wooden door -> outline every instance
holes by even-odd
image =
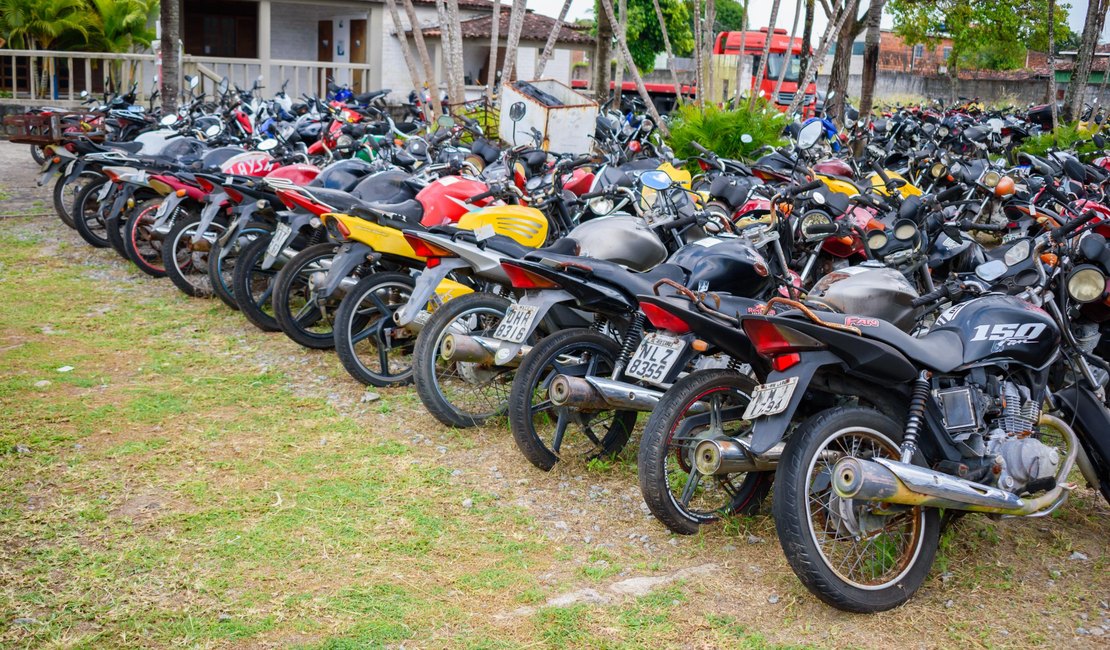
[[[366,63],[367,45],[366,41],[367,23],[365,19],[350,20],[350,63]],[[352,72],[352,86],[355,93],[363,93],[373,89],[363,87],[364,72],[356,70]]]
[[[318,51],[317,60],[320,62],[329,62],[333,61],[332,53],[334,48],[333,31],[333,24],[331,20],[322,20],[318,22]],[[327,78],[334,76],[332,68],[325,68],[320,75],[317,86],[320,97],[326,97]]]

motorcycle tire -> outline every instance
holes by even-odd
[[[334,344],[341,363],[352,377],[363,384],[379,387],[405,384],[411,381],[413,373],[412,356],[416,337],[409,328],[398,327],[393,320],[394,313],[407,303],[411,296],[415,281],[411,275],[403,273],[376,273],[363,278],[347,292],[340,304],[334,320]]]
[[[746,472],[709,476],[698,474],[693,461],[695,447],[704,439],[720,436],[739,437],[746,433],[742,417],[756,383],[752,379],[734,371],[721,369],[695,372],[674,383],[654,408],[642,434],[638,455],[638,474],[642,495],[653,515],[675,533],[696,534],[701,525],[717,521],[723,516],[735,514],[754,515],[771,489],[773,472]],[[695,405],[707,403],[710,407],[710,413],[692,411]]]
[[[868,514],[875,504],[866,501],[832,502],[838,498],[832,491],[829,475],[837,459],[849,454],[866,459],[880,457],[899,459],[903,427],[891,418],[869,407],[847,406],[828,409],[811,417],[798,426],[791,435],[777,469],[771,506],[781,547],[794,572],[810,592],[829,605],[851,612],[869,613],[887,610],[906,602],[926,579],[938,548],[940,525],[939,509],[917,506],[895,513]],[[910,531],[905,535],[890,530],[899,519]],[[850,509],[852,522],[845,521],[843,509]]]
[[[295,342],[309,349],[331,349],[335,347],[334,321],[342,299],[342,294],[329,296],[322,315],[309,288],[309,280],[313,273],[327,271],[327,265],[334,256],[338,247],[327,242],[310,246],[299,252],[283,266],[275,279],[270,308],[279,329]]]
[[[167,276],[175,286],[188,296],[200,298],[211,298],[214,293],[212,280],[208,275],[208,255],[211,249],[211,242],[227,229],[227,219],[220,215],[213,220],[201,241],[195,244],[191,241],[197,230],[201,219],[200,215],[191,215],[184,219],[178,219],[163,242],[162,257]]]
[[[445,361],[440,354],[443,339],[449,334],[492,336],[512,302],[506,298],[488,293],[472,293],[452,299],[435,310],[423,327],[417,339],[414,355],[414,381],[417,393],[429,413],[443,424],[457,428],[467,428],[481,425],[491,418],[504,414],[508,406],[509,392],[516,368],[492,366],[487,368],[475,363]]]
[[[165,277],[166,273],[162,260],[162,241],[152,230],[161,201],[156,201],[152,206],[142,210],[133,210],[129,216],[123,230],[123,241],[127,258],[142,272],[152,277],[159,278]],[[180,207],[169,223],[186,214]]]
[[[520,451],[537,468],[548,472],[562,457],[580,453],[586,459],[612,457],[621,451],[629,439],[638,414],[634,411],[602,411],[594,413],[580,412],[574,409],[553,407],[547,397],[547,390],[554,376],[562,371],[575,376],[608,376],[620,354],[620,344],[613,339],[589,330],[576,328],[557,332],[541,340],[524,359],[517,371],[510,393],[508,413],[513,437]],[[579,431],[593,444],[582,449],[582,440],[571,441],[577,446],[570,455],[563,447],[568,427],[572,418],[576,419]],[[550,446],[537,425],[546,429],[547,424],[553,425]],[[602,420],[604,431],[594,432],[594,425]],[[605,414],[611,414],[611,421],[604,425]]]
[[[95,248],[106,248],[110,246],[104,217],[102,213],[107,207],[98,199],[97,194],[105,183],[109,182],[106,176],[92,181],[85,186],[78,195],[74,202],[72,213],[76,230],[84,241]]]
[[[208,255],[208,275],[211,280],[214,293],[227,306],[234,310],[239,311],[240,307],[234,296],[233,290],[235,269],[242,249],[261,235],[271,233],[272,228],[262,223],[248,223],[227,246],[227,250],[217,241],[213,243]]]
[[[272,232],[267,232],[243,247],[238,255],[232,281],[231,292],[242,313],[248,321],[264,332],[278,332],[280,328],[271,311],[271,301],[277,270],[273,267],[264,270],[260,268],[272,236]],[[280,258],[274,266],[281,264]]]

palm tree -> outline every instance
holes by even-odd
[[[87,5],[84,0],[0,0],[0,35],[11,47],[19,49],[37,49],[48,50],[59,38],[72,33],[87,35],[86,19]],[[39,88],[46,88],[50,69],[43,69]],[[37,73],[35,57],[30,58],[30,74],[33,79]]]
[[[150,47],[156,35],[155,29],[148,27],[159,10],[159,0],[89,0],[95,13],[87,40],[88,49],[95,51],[122,53]],[[113,78],[121,82],[122,62],[114,60],[110,66]],[[134,79],[136,75],[136,62],[131,62],[130,78]]]

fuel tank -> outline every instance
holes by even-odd
[[[690,271],[689,287],[699,291],[703,285],[706,291],[723,292],[742,297],[753,297],[765,295],[773,284],[766,261],[760,253],[745,239],[707,237],[679,248],[668,261]]]
[[[1015,297],[997,294],[980,297],[951,307],[939,316],[930,331],[947,330],[958,334],[964,342],[963,365],[974,364],[1015,362],[1038,368],[1045,366],[1055,358],[1060,343],[1060,332],[1052,318],[1042,309]]]
[[[592,219],[577,226],[567,235],[579,243],[581,257],[595,257],[615,262],[637,271],[646,271],[665,261],[668,255],[666,247],[652,229],[639,217],[619,214]]]
[[[807,301],[828,307],[832,311],[848,314],[861,314],[878,318],[890,322],[903,331],[909,331],[915,323],[912,301],[919,296],[916,290],[899,271],[886,267],[874,262],[865,262],[859,265],[832,272],[819,279],[810,292]]]

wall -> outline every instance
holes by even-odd
[[[977,97],[988,102],[1007,99],[1021,105],[1044,102],[1048,82],[1042,79],[1022,80],[992,80],[964,79],[959,81],[956,94],[965,97]],[[934,76],[928,77],[880,71],[876,81],[875,96],[881,101],[885,99],[899,100],[914,97],[947,99],[950,94],[949,78],[945,76]],[[859,98],[863,75],[854,74],[849,76],[848,95],[854,98]],[[820,76],[817,86],[821,89],[827,88],[828,76]],[[1093,86],[1091,92],[1097,92],[1097,86]]]

